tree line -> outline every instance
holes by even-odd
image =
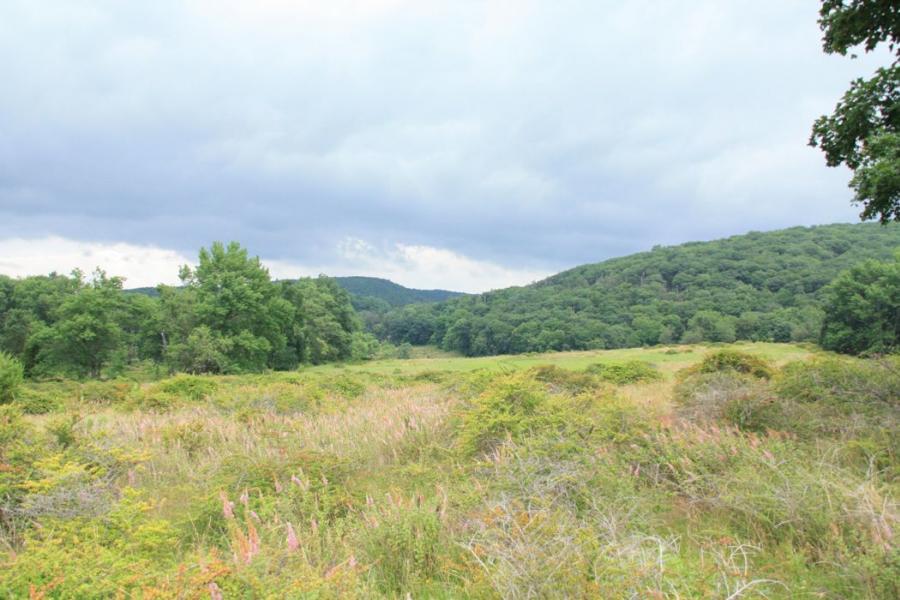
[[[197,373],[230,373],[295,368],[302,363],[315,364],[366,356],[377,342],[362,330],[348,293],[327,277],[274,282],[263,265],[236,242],[226,245],[218,242],[200,251],[196,267],[181,267],[181,286],[158,286],[158,297],[123,292],[123,279],[98,270],[89,277],[77,270],[70,275],[53,274],[14,279],[0,275],[0,350],[17,358],[28,375],[92,377],[119,372],[129,365],[148,360],[174,371]]]
[[[818,341],[822,338],[831,282],[842,272],[870,259],[887,260],[900,244],[900,227],[894,225],[860,224],[793,228],[774,232],[752,233],[723,240],[667,247],[573,269],[526,287],[510,288],[429,305],[418,304],[364,317],[372,332],[394,343],[432,344],[470,356],[531,352],[617,348],[676,343],[731,342],[738,340],[783,342]],[[837,340],[837,327],[827,330],[827,340]],[[869,321],[869,328],[877,328],[882,321]],[[893,315],[890,301],[882,312]]]

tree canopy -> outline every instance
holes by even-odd
[[[823,289],[842,271],[868,259],[885,260],[900,243],[900,225],[857,224],[797,228],[765,233],[753,233],[716,241],[655,248],[651,251],[579,267],[526,287],[510,288],[429,305],[411,305],[389,312],[372,326],[372,332],[395,343],[432,344],[468,355],[485,355],[539,351],[629,347],[669,343],[726,342],[741,340],[788,342],[818,340],[823,321]]]
[[[824,348],[850,354],[875,353],[887,353],[900,349],[900,251],[892,261],[882,262],[871,260],[858,265],[843,273],[827,288],[824,306],[825,316],[821,337],[821,344]]]
[[[298,364],[344,360],[370,347],[347,293],[327,277],[275,283],[259,260],[235,242],[226,245],[218,242],[200,251],[197,266],[181,268],[182,286],[159,286],[155,295],[123,293],[122,279],[98,270],[89,278],[76,271],[70,276],[55,274],[15,279],[0,276],[0,350],[15,358],[29,375],[64,375],[90,378],[118,372],[130,364],[150,360],[170,370],[197,373],[228,373],[295,368]]]
[[[853,81],[831,115],[823,115],[814,123],[809,144],[823,149],[828,166],[846,165],[854,172],[849,185],[855,192],[854,201],[862,205],[861,219],[879,219],[882,223],[900,219],[900,4],[895,0],[823,0],[819,18],[825,52],[846,55],[858,47],[869,53],[884,44],[895,59],[891,64],[881,68],[869,79],[860,78]]]

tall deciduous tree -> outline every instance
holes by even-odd
[[[821,335],[821,345],[827,349],[850,354],[891,352],[900,349],[900,251],[893,262],[867,261],[843,273],[827,288],[824,323]]]
[[[272,283],[268,272],[257,257],[249,257],[247,251],[234,241],[226,246],[220,242],[214,242],[209,249],[201,248],[198,267],[185,277],[193,291],[197,324],[207,326],[211,332],[223,338],[218,346],[224,353],[233,371],[260,371],[270,364],[270,358],[284,349],[287,340],[285,334],[291,313],[291,306],[278,293],[277,287]]]
[[[98,269],[90,282],[86,282],[78,271],[75,278],[79,284],[78,290],[66,298],[58,308],[55,323],[44,332],[45,339],[39,358],[42,367],[48,371],[65,371],[81,376],[97,377],[117,349],[123,337],[122,323],[125,301],[122,292],[122,280],[117,277],[107,277],[106,273]]]
[[[849,185],[855,192],[854,202],[863,205],[862,219],[878,219],[882,222],[900,219],[900,3],[896,0],[822,0],[819,23],[824,34],[823,43],[825,52],[846,55],[859,46],[869,53],[885,43],[894,57],[894,63],[879,69],[871,79],[855,79],[831,115],[822,116],[815,122],[809,144],[824,150],[828,166],[847,165],[854,173]]]

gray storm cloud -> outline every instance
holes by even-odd
[[[401,257],[408,248],[428,248],[485,266],[485,278],[495,280],[501,267],[524,283],[537,274],[668,243],[792,225],[855,220],[844,172],[827,169],[819,153],[805,145],[812,119],[831,108],[851,78],[869,73],[876,62],[823,56],[816,21],[817,2],[750,1],[510,2],[368,2],[208,1],[144,3],[6,0],[0,11],[0,239],[60,239],[109,244],[128,242],[190,255],[213,239],[237,239],[277,263],[349,272],[366,263],[341,252],[345,240],[364,240],[378,257]],[[430,250],[413,272],[427,282]],[[394,275],[409,260],[398,258],[382,271]]]

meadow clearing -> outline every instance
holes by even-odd
[[[413,357],[254,375],[149,377],[85,382],[27,382],[14,403],[0,406],[0,596],[13,598],[550,598],[892,598],[898,595],[900,556],[897,549],[898,427],[900,376],[897,359],[851,359],[828,354],[808,345],[750,343],[468,358],[418,348]]]

